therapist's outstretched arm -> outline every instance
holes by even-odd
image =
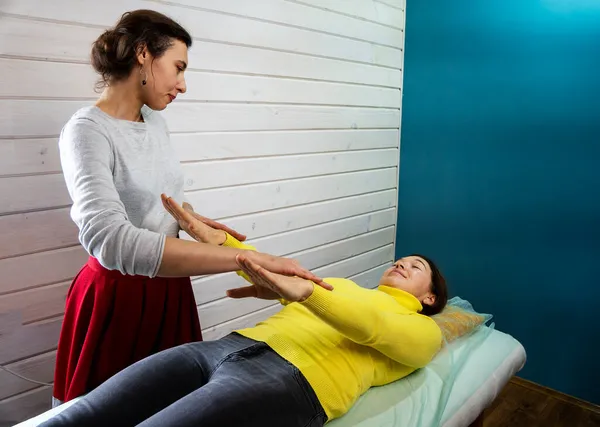
[[[173,238],[172,247],[167,257],[167,245],[165,249],[165,253],[161,267],[166,266],[178,269],[187,265],[196,255],[198,248],[192,245],[198,245],[218,250],[211,254],[205,251],[203,256],[205,260],[209,257],[217,255],[215,262],[219,268],[226,267],[217,271],[232,271],[240,269],[235,259],[238,255],[243,253],[254,262],[271,271],[288,276],[296,276],[310,280],[328,289],[333,289],[318,277],[292,259],[279,257],[268,254],[257,252],[254,247],[241,243],[234,248],[229,245],[221,246],[227,239],[227,234],[222,230],[215,230],[183,208],[171,198],[163,195],[161,197],[165,208],[178,222],[181,228],[193,238],[202,243],[188,242],[188,246],[192,253],[184,254],[180,252],[188,249],[178,243],[179,239]],[[231,257],[233,257],[234,267],[230,269]],[[227,258],[218,258],[222,253]],[[167,270],[163,274],[168,274]],[[180,266],[176,267],[178,262]]]
[[[237,249],[217,246],[180,239],[173,237],[167,237],[165,243],[162,259],[157,275],[161,277],[186,277],[204,274],[212,274],[232,271],[236,271],[239,268],[236,262],[236,256],[243,251]]]
[[[158,276],[165,277],[182,277],[226,272],[240,270],[236,258],[239,254],[244,253],[256,263],[271,271],[288,276],[296,276],[312,280],[318,283],[323,281],[312,273],[299,265],[295,260],[279,257],[254,251],[183,240],[167,236],[160,266],[158,272]]]

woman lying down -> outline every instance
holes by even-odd
[[[445,280],[432,262],[423,256],[411,256],[400,259],[384,273],[376,290],[364,289],[347,279],[337,278],[325,279],[335,288],[332,292],[307,280],[274,274],[252,263],[241,254],[238,258],[242,276],[252,284],[228,291],[228,297],[239,298],[277,299],[285,306],[282,310],[254,327],[237,331],[219,340],[191,343],[163,351],[138,362],[109,379],[78,402],[42,425],[47,426],[203,426],[317,427],[345,414],[357,399],[372,386],[384,385],[397,380],[426,365],[442,346],[441,331],[429,316],[441,311],[448,300]],[[189,235],[202,242],[253,250],[251,246],[239,242],[223,231],[213,229],[196,219],[171,199],[164,199],[165,206]]]

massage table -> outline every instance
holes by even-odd
[[[400,380],[382,387],[374,387],[364,394],[349,412],[343,417],[328,423],[327,427],[464,427],[471,425],[494,400],[512,377],[523,368],[526,360],[525,349],[514,337],[483,325],[476,331],[451,343],[427,366]]]
[[[386,386],[374,387],[362,396],[350,411],[344,417],[328,422],[327,427],[465,427],[471,425],[492,402],[510,379],[514,375],[525,365],[526,355],[524,348],[516,339],[489,326],[482,326],[475,331],[449,344],[437,355],[429,365],[400,380]],[[33,427],[50,418],[78,400],[74,400],[52,409],[17,425],[19,427]]]

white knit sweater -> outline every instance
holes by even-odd
[[[166,124],[160,114],[144,107],[142,111],[144,122],[134,122],[113,118],[96,107],[85,107],[76,112],[63,128],[59,142],[61,162],[67,187],[73,202],[71,217],[79,228],[79,239],[84,248],[105,267],[125,274],[155,277],[160,266],[166,236],[176,236],[179,230],[177,222],[164,210],[159,196],[164,193],[182,201],[184,180],[180,164],[171,145]]]

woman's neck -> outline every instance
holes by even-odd
[[[143,121],[141,110],[143,103],[138,94],[139,89],[133,86],[131,81],[127,80],[123,82],[119,82],[105,88],[102,94],[95,105],[109,115],[118,119],[132,121]]]

